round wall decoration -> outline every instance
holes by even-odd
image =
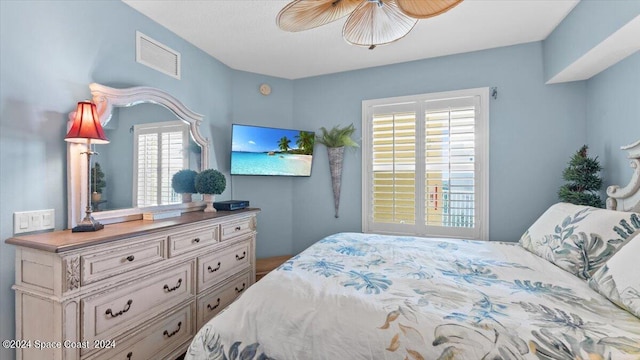
[[[270,94],[271,92],[271,87],[267,84],[265,83],[260,85],[259,90],[261,94],[266,96]]]

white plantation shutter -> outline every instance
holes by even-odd
[[[487,204],[488,180],[486,176],[488,168],[487,156],[488,122],[487,89],[476,89],[457,92],[432,94],[390,99],[363,101],[363,231],[372,232],[472,238],[486,238],[488,221]]]
[[[426,224],[430,226],[473,228],[475,224],[475,121],[475,112],[474,97],[453,100],[437,101],[427,101],[425,112],[425,174],[427,203],[425,204]]]
[[[189,136],[188,125],[180,121],[136,125],[134,127],[134,146],[137,150],[138,154],[137,162],[134,162],[134,182],[137,186],[134,190],[135,206],[140,207],[162,205],[181,202],[180,196],[174,192],[171,186],[171,180],[174,174],[181,169],[188,168],[188,153],[187,149]]]
[[[134,174],[137,178],[137,196],[133,197],[138,200],[135,205],[142,207],[157,204],[158,180],[158,151],[159,143],[158,134],[140,134],[135,137],[138,141],[137,148],[138,149],[137,170]]]
[[[416,150],[416,114],[412,106],[398,106],[378,108],[372,119],[372,168],[373,172],[372,205],[373,218],[375,222],[387,224],[415,224],[415,172]]]

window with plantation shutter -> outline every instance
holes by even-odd
[[[382,233],[486,239],[488,235],[488,88],[386,99],[363,101],[363,231]]]
[[[188,168],[188,153],[187,149],[189,137],[189,130],[188,125],[180,121],[167,122],[137,125],[134,126],[134,147],[137,151],[137,159],[134,163],[134,181],[135,185],[133,197],[136,207],[144,207],[177,203],[181,203],[181,197],[172,190],[171,181],[174,174],[181,169]]]
[[[416,137],[416,113],[409,107],[393,106],[380,109],[379,114],[373,114],[372,121],[372,208],[372,214],[374,222],[393,224],[415,224],[416,216],[415,211],[416,203],[415,199]]]

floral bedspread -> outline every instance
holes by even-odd
[[[252,286],[234,303],[199,330],[188,350],[186,359],[323,359],[332,360],[377,359],[640,359],[640,319],[619,308],[590,288],[586,282],[525,250],[516,243],[506,243],[375,235],[354,233],[340,233],[325,238],[293,258]]]

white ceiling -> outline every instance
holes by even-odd
[[[277,27],[275,20],[277,13],[290,1],[270,0],[122,0],[127,4],[162,25],[232,68],[240,70],[284,78],[293,79],[473,51],[536,41],[545,39],[562,20],[577,4],[580,0],[466,0],[450,11],[435,18],[420,20],[413,30],[404,38],[394,43],[370,50],[348,44],[342,39],[341,32],[345,19],[314,29],[296,33],[284,32]]]

